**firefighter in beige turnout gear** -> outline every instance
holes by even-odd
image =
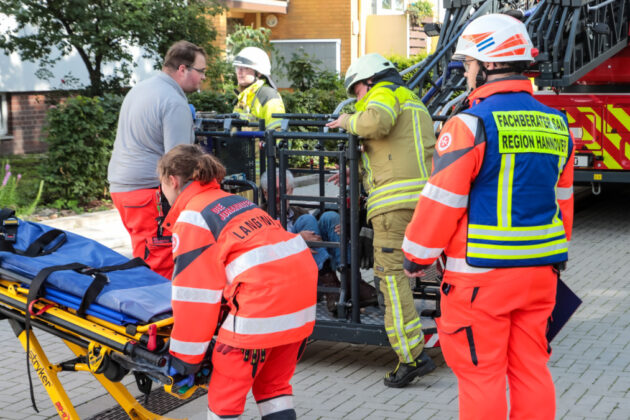
[[[357,96],[356,114],[344,114],[327,125],[332,128],[342,128],[361,137],[363,149],[362,156],[363,185],[368,194],[367,207],[367,218],[372,224],[374,232],[374,277],[385,298],[385,325],[388,338],[399,359],[399,365],[385,377],[384,384],[393,387],[404,387],[416,377],[424,375],[436,367],[424,350],[424,339],[420,318],[416,310],[408,278],[404,273],[401,247],[406,226],[411,220],[414,209],[431,170],[431,163],[435,142],[431,118],[425,106],[413,92],[405,87],[402,78],[392,63],[378,54],[369,54],[362,57],[348,69],[344,83],[349,96]]]

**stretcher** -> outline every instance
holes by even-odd
[[[171,286],[168,280],[151,271],[141,260],[130,260],[93,240],[36,223],[19,220],[3,209],[0,213],[1,230],[0,245],[0,318],[6,318],[26,352],[29,369],[35,371],[62,419],[78,419],[79,417],[58,377],[60,371],[90,372],[131,418],[138,419],[163,418],[143,407],[120,381],[127,373],[134,372],[139,390],[148,395],[154,382],[164,386],[167,392],[181,399],[189,398],[199,386],[204,386],[209,376],[209,364],[204,365],[193,386],[178,388],[175,384],[177,378],[168,375],[169,358],[167,341],[173,324],[171,308]],[[77,357],[70,360],[52,365],[37,338],[34,329],[48,332],[60,338]],[[31,383],[31,399],[36,412],[36,407]]]

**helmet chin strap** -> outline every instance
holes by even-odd
[[[255,83],[259,80],[258,74],[257,72],[254,76],[254,77],[253,81],[245,86],[241,86],[243,90],[246,89]]]
[[[369,93],[370,89],[376,84],[372,81],[368,81],[369,79],[365,81],[365,83],[367,86],[367,90]]]
[[[476,81],[476,88],[480,87],[487,82],[487,78],[491,75],[504,74],[515,73],[514,69],[507,67],[498,68],[490,70],[486,69],[479,61],[479,70],[477,73],[475,83]]]
[[[487,82],[488,71],[479,61],[479,69],[476,75],[475,80],[475,88],[478,88]]]

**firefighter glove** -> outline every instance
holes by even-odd
[[[360,268],[364,269],[368,269],[372,267],[374,262],[373,238],[374,234],[373,229],[366,227],[362,227],[359,234],[359,256]]]

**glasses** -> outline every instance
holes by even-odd
[[[187,68],[191,69],[201,74],[205,74],[206,69],[205,68],[199,69],[194,67],[190,65],[188,65]]]
[[[465,71],[468,71],[470,63],[477,61],[474,59],[469,59],[467,60],[463,60],[462,63],[465,69]]]

